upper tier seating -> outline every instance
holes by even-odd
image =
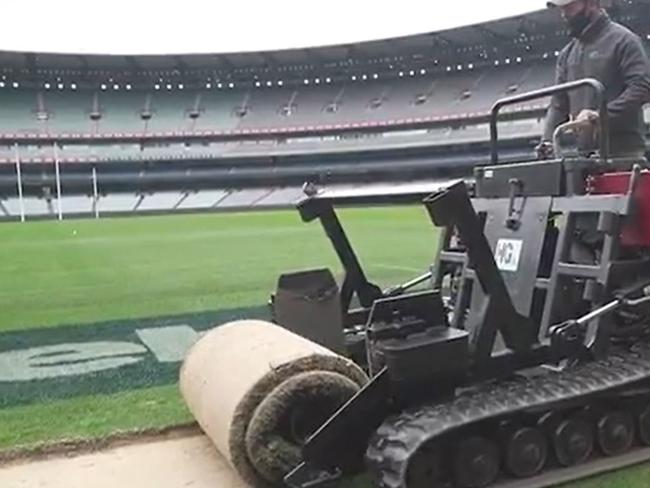
[[[215,88],[199,90],[168,90],[164,85],[158,90],[144,91],[106,88],[94,91],[51,88],[42,90],[7,87],[0,89],[0,134],[92,134],[108,136],[118,134],[163,134],[172,132],[293,130],[298,129],[380,123],[394,124],[415,119],[437,120],[448,118],[470,118],[488,112],[495,99],[552,84],[555,70],[551,61],[534,64],[518,64],[513,61],[512,65],[431,75],[409,72],[392,79],[374,79],[327,83],[323,79],[318,85],[312,81],[309,85],[243,89]],[[537,108],[547,105],[545,100],[529,103]]]

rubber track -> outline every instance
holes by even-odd
[[[498,384],[487,384],[482,388],[460,396],[450,402],[423,406],[407,410],[386,420],[377,430],[370,441],[366,454],[367,467],[378,488],[406,488],[406,478],[409,461],[425,443],[453,430],[479,422],[540,408],[549,410],[571,400],[578,400],[605,393],[609,390],[629,386],[650,378],[650,342],[635,346],[634,351],[613,354],[603,360],[583,364],[572,369],[556,373],[550,373],[536,378]]]

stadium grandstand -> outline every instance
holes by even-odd
[[[499,98],[553,85],[555,59],[568,38],[551,11],[541,10],[510,18],[426,34],[347,45],[229,54],[120,56],[0,52],[0,219],[169,212],[283,207],[292,204],[301,194],[302,185],[308,181],[321,185],[362,185],[370,182],[442,179],[468,174],[472,167],[488,159],[488,117],[492,104]],[[508,109],[500,121],[500,149],[504,162],[530,158],[539,139],[548,99]],[[610,15],[639,34],[650,50],[649,1],[625,0],[612,7]],[[650,108],[645,108],[645,121],[650,127]]]

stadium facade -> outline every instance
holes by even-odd
[[[98,215],[286,206],[299,197],[304,181],[325,185],[357,185],[371,182],[440,179],[468,175],[472,167],[487,160],[489,134],[487,120],[491,106],[497,99],[553,84],[555,58],[568,39],[554,12],[542,10],[493,22],[408,37],[346,45],[256,53],[167,56],[123,56],[0,52],[0,219],[49,218],[59,215]],[[502,161],[529,159],[539,138],[548,99],[515,107],[504,114],[500,127]],[[624,0],[610,8],[610,15],[636,32],[650,49],[650,0]],[[650,128],[650,106],[644,116]]]

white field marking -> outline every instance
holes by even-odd
[[[147,349],[139,344],[121,341],[102,341],[101,342],[69,343],[36,347],[0,353],[0,381],[7,382],[14,382],[38,380],[68,376],[77,376],[134,364],[145,359]]]
[[[181,325],[144,329],[137,329],[136,333],[140,339],[151,351],[160,363],[174,363],[182,361],[190,348],[199,339],[200,334],[186,324]]]
[[[0,352],[0,382],[22,382],[72,376],[80,376],[123,367],[135,364],[146,359],[149,351],[153,354],[158,363],[181,363],[189,350],[207,331],[198,332],[186,324],[137,329],[136,333],[141,343],[125,341],[106,341],[65,343]]]

